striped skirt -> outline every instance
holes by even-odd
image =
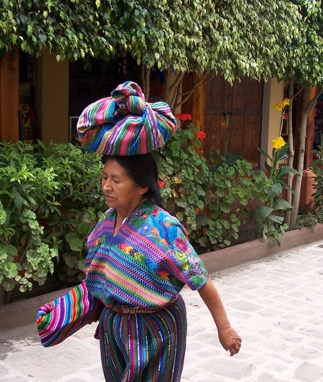
[[[102,313],[100,319],[100,346],[103,371],[107,382],[180,382],[183,366],[186,344],[187,324],[185,303],[180,295],[177,300],[166,308],[154,313],[125,314],[117,313],[107,307]]]

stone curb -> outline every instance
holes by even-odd
[[[257,239],[252,241],[215,251],[206,253],[201,255],[201,258],[205,265],[209,273],[212,273],[244,263],[252,261],[280,252],[321,240],[323,239],[323,224],[317,224],[311,228],[307,227],[287,232],[283,236],[280,245],[272,244],[267,240],[261,239]]]
[[[259,239],[219,250],[202,254],[201,258],[205,265],[209,273],[212,273],[244,263],[255,260],[283,251],[299,246],[308,244],[312,242],[318,241],[323,239],[323,224],[317,224],[311,228],[306,227],[299,230],[295,230],[285,233],[280,245],[271,245],[267,240]],[[68,288],[21,301],[16,302],[0,307],[0,331],[12,329],[20,326],[24,326],[35,322],[36,313],[40,306],[66,293],[70,289]]]

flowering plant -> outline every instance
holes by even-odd
[[[282,233],[286,231],[288,227],[284,222],[285,219],[284,212],[292,209],[292,205],[282,198],[282,194],[283,188],[294,192],[289,185],[285,183],[286,176],[290,173],[299,174],[296,170],[288,166],[280,166],[279,161],[287,155],[289,148],[289,144],[285,142],[281,135],[275,139],[272,141],[273,147],[271,156],[264,151],[258,148],[261,154],[267,158],[265,165],[268,175],[268,177],[271,182],[271,186],[267,195],[267,199],[264,205],[258,205],[254,213],[254,218],[257,224],[256,230],[258,234],[261,234],[265,239],[269,236],[278,242],[279,242]]]
[[[196,131],[195,133],[195,137],[200,140],[202,140],[206,138],[206,136],[205,132],[201,131]]]
[[[192,122],[184,128],[180,128],[177,132],[163,148],[163,157],[159,156],[160,179],[159,184],[166,209],[180,220],[186,228],[191,242],[198,253],[203,253],[230,245],[233,239],[238,239],[239,228],[244,220],[250,216],[248,206],[251,201],[265,202],[263,197],[271,184],[264,172],[259,173],[253,170],[253,165],[249,162],[238,158],[234,161],[230,161],[217,150],[214,154],[207,158],[200,154],[205,133],[197,129]],[[180,121],[187,120],[186,115],[181,115]]]
[[[283,136],[280,136],[276,138],[277,139],[272,140],[273,145],[273,149],[278,150],[282,148],[282,147],[286,145],[286,143],[282,137]]]
[[[285,142],[282,136],[284,122],[288,117],[287,109],[290,104],[290,99],[286,98],[282,101],[274,106],[276,110],[280,111],[281,115],[278,137],[272,140],[273,147],[271,156],[263,150],[259,149],[260,153],[265,156],[267,160],[265,165],[271,185],[265,204],[257,207],[254,214],[254,218],[257,224],[257,233],[262,235],[265,239],[268,235],[278,243],[282,233],[286,231],[289,227],[284,223],[285,217],[285,212],[292,209],[292,205],[282,198],[283,193],[283,189],[294,192],[291,188],[285,181],[290,173],[299,175],[298,171],[286,165],[285,164],[288,157],[289,143]]]
[[[290,99],[286,98],[282,101],[283,102],[274,105],[275,109],[280,111],[284,111],[285,107],[290,105]]]
[[[279,132],[279,136],[281,136],[283,129],[284,120],[287,120],[288,118],[287,108],[290,104],[290,99],[286,98],[282,101],[283,102],[274,105],[274,108],[279,111],[281,112],[281,118]]]
[[[174,116],[178,119],[182,121],[189,120],[190,120],[191,122],[192,118],[191,114],[186,114],[178,113]]]
[[[203,209],[206,192],[206,180],[208,175],[209,169],[205,158],[199,154],[202,148],[202,144],[201,140],[205,138],[205,133],[197,129],[193,123],[189,123],[186,128],[180,128],[170,141],[164,146],[163,150],[164,158],[159,160],[160,176],[159,184],[163,198],[169,211],[177,216],[189,230],[196,230],[196,209]],[[192,120],[191,114],[176,114],[176,117],[181,121]]]

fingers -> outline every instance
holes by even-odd
[[[225,350],[230,352],[231,357],[232,356],[236,354],[240,351],[242,340],[242,339],[231,327],[226,330],[222,331],[219,332],[219,336],[220,342]]]
[[[239,337],[232,337],[233,342],[229,349],[230,353],[230,356],[234,356],[236,354],[240,351],[242,339]]]

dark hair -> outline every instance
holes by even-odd
[[[142,186],[146,186],[150,187],[144,196],[146,197],[152,202],[163,208],[163,204],[162,200],[159,186],[158,181],[159,180],[158,173],[158,167],[156,159],[154,153],[148,153],[139,155],[127,156],[103,155],[102,160],[104,164],[109,158],[116,160],[119,165],[123,167],[126,171],[129,177],[131,177],[137,185]]]

